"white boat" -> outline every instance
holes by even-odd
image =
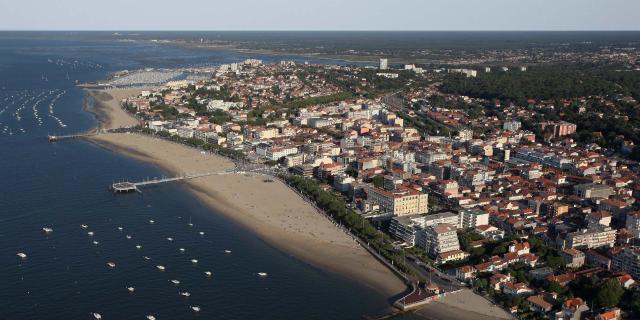
[[[172,283],[177,285],[181,283],[180,282],[179,280],[172,279],[174,280],[170,280]]]
[[[154,224],[156,222],[153,220],[149,220],[150,225],[151,224]]]
[[[94,240],[93,243],[94,245],[98,245],[99,243],[99,242]]]
[[[185,252],[185,249],[183,248],[179,248],[180,253],[181,252]]]
[[[42,229],[45,233],[49,233],[53,232],[53,229],[52,228],[44,227]]]
[[[169,241],[173,241],[174,239],[171,237],[170,237],[165,238]]]
[[[130,292],[134,292],[135,290],[135,288],[133,287],[127,287],[127,290]]]
[[[190,295],[190,293],[188,292],[180,292],[179,294],[185,297],[189,297]]]
[[[206,234],[204,233],[206,232],[201,231],[199,233],[201,236]]]
[[[22,252],[18,252],[20,253],[17,253],[17,256],[23,259],[24,259],[28,256],[24,253]]]
[[[224,252],[228,254],[232,252],[231,250],[224,250]]]
[[[196,259],[191,259],[191,261],[193,264],[197,264],[198,262],[198,260]]]
[[[130,235],[126,235],[126,239],[131,239],[132,237]]]
[[[266,277],[268,274],[265,272],[260,272],[257,274],[261,277]]]
[[[95,312],[91,314],[94,318],[95,319],[102,319],[101,315],[99,313],[95,313]]]
[[[113,262],[109,262],[108,261],[107,266],[111,268],[115,268],[116,266],[117,265]]]
[[[157,265],[157,269],[161,270],[162,271],[166,270],[165,269],[165,267],[161,265]]]
[[[86,229],[88,228],[88,225],[85,224],[81,224],[81,228]]]
[[[117,227],[119,231],[122,231],[123,229],[124,228],[120,226],[118,227]]]
[[[195,312],[199,312],[201,310],[199,306],[191,306],[191,309]]]
[[[93,236],[94,234],[94,232],[90,231],[86,233],[90,236]]]
[[[155,316],[151,315],[147,315],[146,318],[149,320],[156,320]]]
[[[146,260],[150,260],[151,258],[147,256],[143,256],[144,259]]]
[[[213,274],[209,271],[206,271],[204,272],[207,277],[211,277],[212,275]]]
[[[194,226],[193,223],[189,222],[188,225],[188,226],[193,227]]]
[[[143,247],[140,245],[136,245],[137,250],[138,249],[141,249]]]

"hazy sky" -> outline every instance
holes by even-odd
[[[396,0],[188,0],[18,0],[0,0],[0,30],[11,30],[640,30],[640,0]]]

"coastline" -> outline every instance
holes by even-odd
[[[83,103],[83,110],[94,114],[98,122],[98,129],[114,129],[138,125],[139,121],[124,111],[120,106],[120,100],[137,94],[145,88],[106,89],[97,89],[83,88],[86,94]],[[94,99],[93,103],[89,103],[88,99]]]
[[[395,274],[371,255],[346,234],[335,226],[312,206],[278,179],[268,183],[263,175],[235,175],[208,176],[182,182],[204,205],[238,223],[273,247],[321,270],[339,274],[386,296],[391,309],[392,300],[408,288]],[[208,172],[213,168],[223,170],[233,167],[233,163],[226,158],[211,154],[203,154],[197,150],[183,145],[141,134],[112,133],[92,136],[87,140],[107,149],[157,166],[172,175],[178,175],[184,172]],[[413,312],[420,318],[439,320],[460,319],[512,319],[511,315],[470,290],[465,289],[460,292],[448,295],[439,301],[428,304]],[[135,94],[143,89],[101,89],[91,93],[95,100],[94,112],[101,115],[99,129],[115,129],[138,123],[136,119],[120,107],[119,101],[127,95]],[[112,99],[102,100],[110,95]]]
[[[312,206],[277,179],[267,182],[264,176],[252,175],[226,175],[204,177],[184,182],[187,187],[203,204],[233,220],[257,235],[263,240],[274,247],[319,269],[338,273],[389,297],[397,295],[406,290],[406,286],[400,279],[368,253],[346,234],[337,228],[325,217],[316,211]],[[209,171],[213,168],[222,170],[234,167],[233,163],[225,158],[216,155],[202,154],[197,150],[175,143],[138,134],[112,133],[92,136],[89,140],[100,146],[142,161],[153,164],[175,176],[184,172],[202,172]],[[138,124],[137,120],[120,108],[119,102],[125,95],[139,92],[142,89],[107,89],[88,91],[95,100],[93,113],[98,117],[100,129],[113,129]]]

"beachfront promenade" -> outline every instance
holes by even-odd
[[[135,182],[130,182],[135,180],[126,179],[122,182],[115,183],[110,187],[115,193],[139,191],[139,187],[147,186],[193,179],[201,177],[219,175],[248,174],[261,174],[276,179],[280,180],[288,187],[297,194],[314,208],[316,212],[320,213],[340,230],[346,234],[361,247],[365,249],[369,254],[384,265],[406,284],[408,288],[404,295],[392,303],[401,310],[411,309],[422,305],[431,301],[438,297],[431,296],[427,297],[419,290],[415,291],[418,286],[413,278],[401,271],[389,260],[388,260],[373,248],[364,240],[359,238],[354,232],[337,221],[327,212],[321,208],[311,199],[306,195],[288,185],[285,178],[288,174],[287,172],[261,164],[253,163],[241,158],[233,158],[220,154],[218,155],[225,157],[234,163],[234,167],[230,169],[208,172],[186,174],[174,177],[166,178],[157,178]],[[183,147],[194,147],[168,138],[155,135],[146,134],[141,130],[137,128],[118,128],[120,129],[102,130],[96,136],[107,136],[113,133],[119,133],[152,137],[154,139],[162,140],[172,144],[179,145]],[[194,148],[204,155],[212,155],[219,153],[214,150],[210,150],[204,151],[200,148]],[[416,292],[420,293],[416,297]]]

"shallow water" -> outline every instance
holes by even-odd
[[[144,319],[145,314],[153,314],[159,319],[187,319],[198,317],[205,319],[356,319],[363,315],[380,313],[387,306],[385,297],[345,278],[319,270],[273,248],[234,223],[204,207],[178,183],[146,188],[142,194],[116,195],[109,192],[108,187],[113,181],[124,178],[135,180],[164,174],[157,168],[125,157],[85,141],[72,139],[48,144],[45,135],[79,132],[95,126],[94,116],[81,110],[84,92],[74,86],[76,78],[81,82],[102,79],[111,71],[144,67],[168,67],[186,65],[227,63],[245,59],[247,55],[221,51],[209,52],[128,43],[76,41],[1,39],[0,47],[0,319],[90,319],[90,312],[98,312],[106,319]],[[47,235],[41,230],[49,226],[55,230]],[[257,56],[266,60],[281,58],[273,56]],[[19,252],[27,253],[26,260],[15,255]],[[202,307],[198,315],[189,306]],[[257,272],[268,272],[268,277],[258,277]],[[156,265],[166,266],[164,273],[158,270]],[[189,298],[178,295],[185,291],[191,294]],[[207,278],[204,271],[212,271],[212,278]],[[115,269],[107,266],[109,261],[116,263]],[[134,293],[127,291],[128,286],[136,287]],[[171,284],[172,279],[180,280],[180,285]]]

